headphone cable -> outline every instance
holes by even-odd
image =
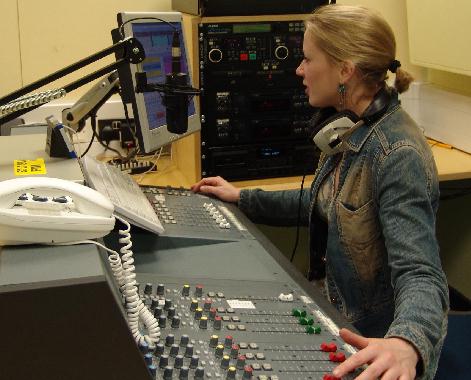
[[[290,260],[290,262],[293,262],[296,252],[299,241],[300,229],[300,216],[302,201],[302,197],[304,185],[304,183],[306,175],[306,168],[305,166],[301,184],[298,202],[297,218],[296,229],[296,234],[295,241],[291,255]]]

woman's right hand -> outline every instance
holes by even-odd
[[[205,178],[190,187],[193,192],[199,192],[213,195],[222,200],[228,202],[237,203],[240,197],[240,190],[232,185],[221,177],[217,176],[218,177],[211,177]]]

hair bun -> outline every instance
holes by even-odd
[[[393,60],[392,60],[388,67],[389,71],[393,72],[391,73],[396,73],[397,69],[402,66],[401,65],[400,61],[399,61],[395,59]]]

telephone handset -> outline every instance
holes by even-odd
[[[115,220],[113,215],[114,207],[110,200],[96,191],[80,184],[56,178],[44,177],[23,177],[0,182],[0,245],[11,245],[41,243],[61,243],[101,237],[107,234],[114,226]]]

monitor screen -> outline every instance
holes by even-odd
[[[118,14],[118,25],[124,24],[122,30],[125,37],[134,37],[142,44],[145,52],[145,60],[139,64],[129,64],[130,75],[123,75],[120,70],[120,81],[123,91],[127,91],[129,100],[132,104],[137,137],[141,151],[148,153],[179,138],[200,130],[201,126],[194,99],[190,95],[188,106],[188,130],[182,134],[171,133],[167,128],[166,121],[166,109],[162,101],[162,94],[155,92],[135,93],[136,81],[135,72],[146,72],[148,83],[164,84],[166,80],[166,75],[172,73],[172,40],[176,28],[179,33],[181,52],[181,72],[188,74],[189,81],[188,85],[192,86],[193,84],[189,67],[188,51],[186,47],[184,38],[182,18],[180,12],[123,12]]]

